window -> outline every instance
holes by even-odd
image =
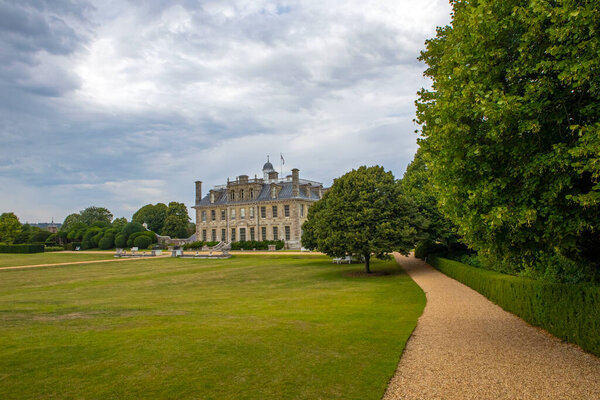
[[[212,242],[217,241],[217,231],[216,229],[212,229],[212,235],[211,240],[214,241]]]
[[[239,229],[240,231],[240,241],[246,241],[246,228],[241,228]]]
[[[276,206],[272,206],[272,214],[273,218],[277,218],[278,214],[278,210],[277,212],[278,207],[275,205]]]
[[[249,214],[250,218],[254,218],[254,207],[250,207],[249,210]]]
[[[300,216],[303,217],[304,215],[304,204],[301,204],[300,207]]]
[[[231,219],[236,219],[236,211],[235,209],[231,209]]]
[[[235,192],[231,191],[230,194],[230,200],[233,201],[235,200]]]
[[[266,227],[261,227],[261,230],[262,240],[267,240],[267,231]]]
[[[279,240],[278,237],[278,227],[273,227],[273,240]]]
[[[244,189],[240,190],[240,200],[243,200],[244,198],[244,190],[242,190]]]
[[[215,210],[211,210],[211,219],[212,221],[216,221],[216,212]]]
[[[289,241],[290,240],[291,232],[290,226],[285,226],[285,240]]]
[[[206,241],[207,239],[207,234],[206,229],[203,229],[202,232],[202,241]]]
[[[249,193],[250,195],[250,199],[254,199],[254,189],[250,189]]]
[[[211,204],[214,203],[215,199],[214,193],[211,193],[210,196],[210,202]]]
[[[284,215],[285,217],[289,217],[290,215],[290,206],[288,205],[284,205]]]
[[[267,207],[263,206],[260,208],[261,214],[261,218],[266,218],[266,208]]]
[[[249,227],[250,239],[252,241],[256,240],[255,239],[255,230],[252,226],[250,229]]]
[[[236,239],[236,232],[235,228],[232,228],[231,231],[231,242],[234,242]]]
[[[271,189],[271,198],[277,198],[277,189],[274,185]]]
[[[221,241],[225,242],[227,241],[226,234],[226,229],[222,229],[221,232]]]
[[[245,208],[241,208],[240,211],[240,219],[245,219]]]
[[[221,210],[221,219],[223,222],[226,218],[226,210]]]
[[[206,211],[202,211],[201,214],[201,218],[202,222],[206,222]]]

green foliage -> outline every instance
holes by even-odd
[[[52,235],[49,231],[42,229],[38,227],[32,227],[29,238],[28,238],[27,242],[30,243],[40,242],[44,242]]]
[[[45,241],[45,244],[48,246],[52,246],[57,244],[58,236],[56,233],[55,234],[51,234]]]
[[[79,247],[81,250],[82,244],[83,243],[76,241],[75,242],[67,243],[65,246],[65,250],[74,251]]]
[[[194,241],[196,242],[186,243],[183,247],[184,250],[192,249],[197,250],[195,249],[200,249],[204,246],[212,247],[215,246],[220,242],[216,241],[209,241],[205,242],[201,241]]]
[[[45,252],[54,252],[66,250],[62,247],[64,246],[45,246],[44,251]]]
[[[167,216],[168,207],[162,203],[158,203],[155,205],[149,204],[140,208],[137,212],[133,214],[132,221],[137,222],[141,224],[146,223],[149,230],[156,232],[161,232],[165,223],[165,220]]]
[[[600,356],[600,286],[561,284],[534,280],[502,274],[473,267],[454,261],[442,258],[433,258],[430,263],[445,274],[467,285],[485,296],[506,310],[519,316],[532,325],[539,326],[561,339],[577,344],[587,351]]]
[[[585,268],[600,269],[600,161],[600,82],[598,49],[600,45],[600,3],[563,1],[482,0],[476,2],[454,1],[452,25],[438,29],[436,38],[429,40],[421,58],[429,65],[425,75],[433,80],[433,90],[421,90],[417,104],[417,118],[422,127],[421,147],[425,155],[442,212],[453,222],[468,245],[477,250],[487,265],[520,271],[529,263],[560,262],[567,258]],[[550,263],[547,268],[558,267]]]
[[[184,238],[188,237],[188,224],[190,220],[185,204],[176,202],[170,202],[168,206],[167,214],[161,234],[173,238]]]
[[[15,245],[0,245],[0,253],[35,253],[44,252],[44,244],[17,244]]]
[[[12,243],[21,231],[22,227],[20,222],[15,214],[10,212],[0,214],[0,242]]]
[[[111,226],[117,230],[119,232],[126,226],[128,222],[126,218],[122,217],[120,218],[115,218],[112,222]]]
[[[231,243],[231,250],[242,250],[240,249],[249,250],[255,249],[258,250],[268,250],[268,245],[275,245],[277,251],[284,248],[284,240],[276,240],[278,241],[273,240],[269,241],[267,240],[265,241],[240,241]]]
[[[78,225],[82,224],[84,225],[80,214],[78,213],[75,213],[68,215],[61,226],[61,230],[67,231],[71,231],[77,223]]]
[[[140,236],[144,236],[148,237],[151,243],[157,243],[157,238],[155,233],[150,231],[143,231],[141,232],[135,232],[130,235],[127,240],[127,246],[130,247],[134,246],[134,242],[136,238]]]
[[[424,227],[425,221],[410,198],[404,195],[401,184],[395,181],[393,174],[378,166],[368,168],[363,166],[336,179],[328,192],[309,209],[307,220],[303,226],[302,243],[304,247],[318,250],[330,256],[343,256],[349,254],[360,254],[365,258],[365,270],[370,273],[369,264],[372,253],[378,258],[385,258],[394,250],[406,255],[413,247]]]
[[[125,248],[127,244],[127,237],[125,234],[121,233],[115,236],[114,243],[116,248]]]
[[[111,223],[113,216],[111,212],[107,208],[91,206],[80,212],[81,222],[85,223],[86,225],[91,226],[97,222],[103,222],[108,225]]]
[[[125,226],[121,232],[125,237],[127,239],[132,234],[136,232],[143,232],[144,230],[143,226],[139,223],[135,222],[130,222]]]
[[[427,239],[428,240],[423,240],[419,241],[415,247],[414,254],[416,258],[424,259],[432,255],[444,255],[449,251],[448,247],[440,243],[437,243],[431,240]]]
[[[146,249],[150,246],[151,242],[151,240],[148,236],[144,235],[140,235],[134,239],[133,244],[134,246],[139,248],[140,249]]]
[[[114,234],[110,233],[107,233],[99,240],[98,245],[99,248],[104,250],[114,248],[115,246],[115,238]]]

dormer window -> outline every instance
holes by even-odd
[[[232,191],[230,193],[230,200],[233,201],[235,200],[235,193],[236,192]]]
[[[214,193],[211,193],[210,196],[210,202],[211,204],[214,203],[215,199],[215,197]]]
[[[271,198],[275,199],[276,197],[277,199],[277,189],[274,185],[271,189]]]

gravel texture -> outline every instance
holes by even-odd
[[[600,399],[600,359],[571,344],[565,343],[541,329],[529,325],[518,317],[503,310],[472,289],[450,278],[418,259],[396,255],[396,259],[427,295],[427,304],[414,332],[408,342],[395,373],[384,396],[384,400],[399,399],[576,399]]]

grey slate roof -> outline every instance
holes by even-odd
[[[315,201],[319,199],[318,193],[315,188],[311,189],[310,196],[307,196],[305,187],[300,186],[299,196],[292,196],[292,183],[287,182],[285,183],[278,183],[282,188],[276,199],[272,199],[270,195],[270,184],[262,184],[262,188],[256,199],[252,200],[247,199],[241,200],[235,200],[233,201],[229,200],[225,188],[217,190],[220,194],[219,198],[214,201],[211,205],[210,200],[210,193],[203,197],[202,200],[195,206],[215,206],[232,204],[251,203],[266,201],[288,199],[298,199],[311,200]]]

